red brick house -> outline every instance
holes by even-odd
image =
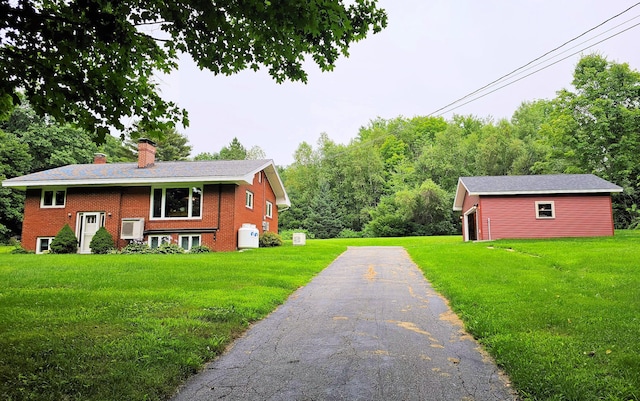
[[[75,232],[79,242],[78,253],[90,253],[89,243],[98,228],[104,226],[113,236],[119,249],[132,240],[142,240],[154,247],[169,239],[187,250],[196,245],[205,245],[216,251],[230,251],[238,248],[238,230],[246,223],[254,224],[260,233],[270,231],[278,233],[278,210],[291,206],[287,194],[272,160],[235,160],[211,161],[155,162],[155,143],[142,138],[139,143],[138,163],[106,163],[106,156],[97,153],[93,164],[70,165],[5,180],[3,186],[26,190],[26,196],[22,236],[22,247],[39,253],[47,250],[52,239],[67,222]]]
[[[462,231],[464,241],[485,240],[494,240],[504,238],[538,238],[561,237],[610,236],[614,233],[611,193],[622,192],[622,188],[592,174],[505,176],[460,177],[455,196],[453,210],[462,212]]]

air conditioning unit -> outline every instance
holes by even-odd
[[[122,219],[121,234],[120,238],[122,239],[143,240],[144,222],[144,218],[126,218]]]

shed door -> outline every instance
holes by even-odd
[[[474,213],[471,213],[466,216],[467,220],[467,234],[468,232],[467,240],[471,241],[475,241],[478,240],[477,235],[476,212],[472,212]]]

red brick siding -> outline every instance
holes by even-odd
[[[609,194],[596,194],[592,195],[571,195],[495,197],[485,196],[479,198],[479,215],[481,231],[478,239],[523,238],[575,237],[592,236],[611,236],[614,232],[611,199]],[[555,208],[555,219],[536,219],[535,201],[553,201]]]
[[[238,187],[235,203],[236,216],[235,217],[235,231],[241,228],[243,223],[255,224],[261,234],[264,232],[261,222],[265,221],[269,223],[269,232],[278,233],[278,217],[276,203],[276,198],[272,188],[268,181],[263,171],[254,176],[253,184],[249,185],[242,185]],[[246,190],[253,192],[254,198],[253,209],[246,207]],[[266,201],[270,201],[273,206],[272,210],[273,214],[272,218],[266,217]],[[262,174],[261,178],[258,176]]]
[[[25,216],[23,224],[22,242],[24,249],[35,250],[37,237],[55,236],[62,226],[67,222],[75,232],[77,212],[105,212],[105,228],[113,235],[118,248],[124,247],[128,241],[120,239],[121,218],[145,218],[145,230],[159,230],[176,229],[171,236],[176,242],[181,229],[207,229],[218,228],[217,233],[201,233],[201,243],[217,251],[229,251],[237,249],[237,232],[244,222],[254,224],[261,232],[266,200],[273,202],[273,218],[265,220],[270,222],[270,231],[277,232],[277,211],[274,193],[265,176],[260,183],[256,175],[252,185],[237,186],[232,184],[218,185],[205,185],[203,189],[202,219],[150,220],[151,186],[140,187],[68,188],[65,208],[40,208],[41,189],[28,190],[25,205]],[[248,188],[254,193],[254,210],[245,207],[245,192]]]

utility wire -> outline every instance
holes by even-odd
[[[552,53],[612,20],[624,14],[636,6],[640,5],[640,1],[625,10],[599,24],[557,47],[534,59],[524,65],[478,89],[453,102],[427,115],[427,117],[434,116],[440,116],[470,103],[526,78],[563,61],[585,50],[608,40],[640,25],[639,23],[618,32],[566,56],[561,59],[549,64],[515,80],[511,81],[488,92],[473,98],[464,103],[452,108],[449,107],[482,91],[488,88],[496,85],[513,75],[518,76],[527,71],[551,60],[568,51],[592,40],[639,17],[640,15],[634,17],[572,47],[547,60],[534,64],[537,61]],[[375,142],[382,141],[393,134],[389,133],[381,136],[363,141],[354,147],[354,143],[350,144],[351,149],[357,149],[374,144]],[[329,158],[334,158],[347,152],[346,149],[335,153]],[[520,73],[514,74],[522,69]]]
[[[594,40],[599,37],[604,35],[640,17],[640,15],[631,18],[591,38],[585,40],[557,54],[546,60],[541,61],[531,65],[517,73],[512,76],[513,77],[519,76],[528,71],[538,66],[548,62],[584,44]],[[500,83],[499,82],[493,84],[487,85],[487,89]],[[590,48],[598,43],[595,43],[589,46]]]
[[[505,87],[513,84],[517,82],[541,71],[550,67],[575,55],[578,54],[587,49],[608,40],[640,25],[640,22],[634,25],[616,33],[608,37],[590,45],[579,50],[571,54],[543,67],[536,70],[522,77],[515,80],[509,82],[497,88],[476,97],[466,102],[441,112],[436,116],[440,116],[463,106],[488,95],[501,89]],[[469,95],[464,98],[471,96]],[[439,110],[443,110],[442,108]],[[432,113],[430,116],[434,114]]]
[[[484,86],[452,102],[427,115],[431,116],[481,91],[499,82],[512,75],[516,72],[526,67],[539,60],[556,51],[568,44],[574,41],[600,27],[610,21],[626,13],[636,6],[640,5],[640,2],[634,4],[625,10],[611,17],[599,24],[591,28],[579,35],[565,42],[561,45],[549,51],[518,68],[506,74]]]

